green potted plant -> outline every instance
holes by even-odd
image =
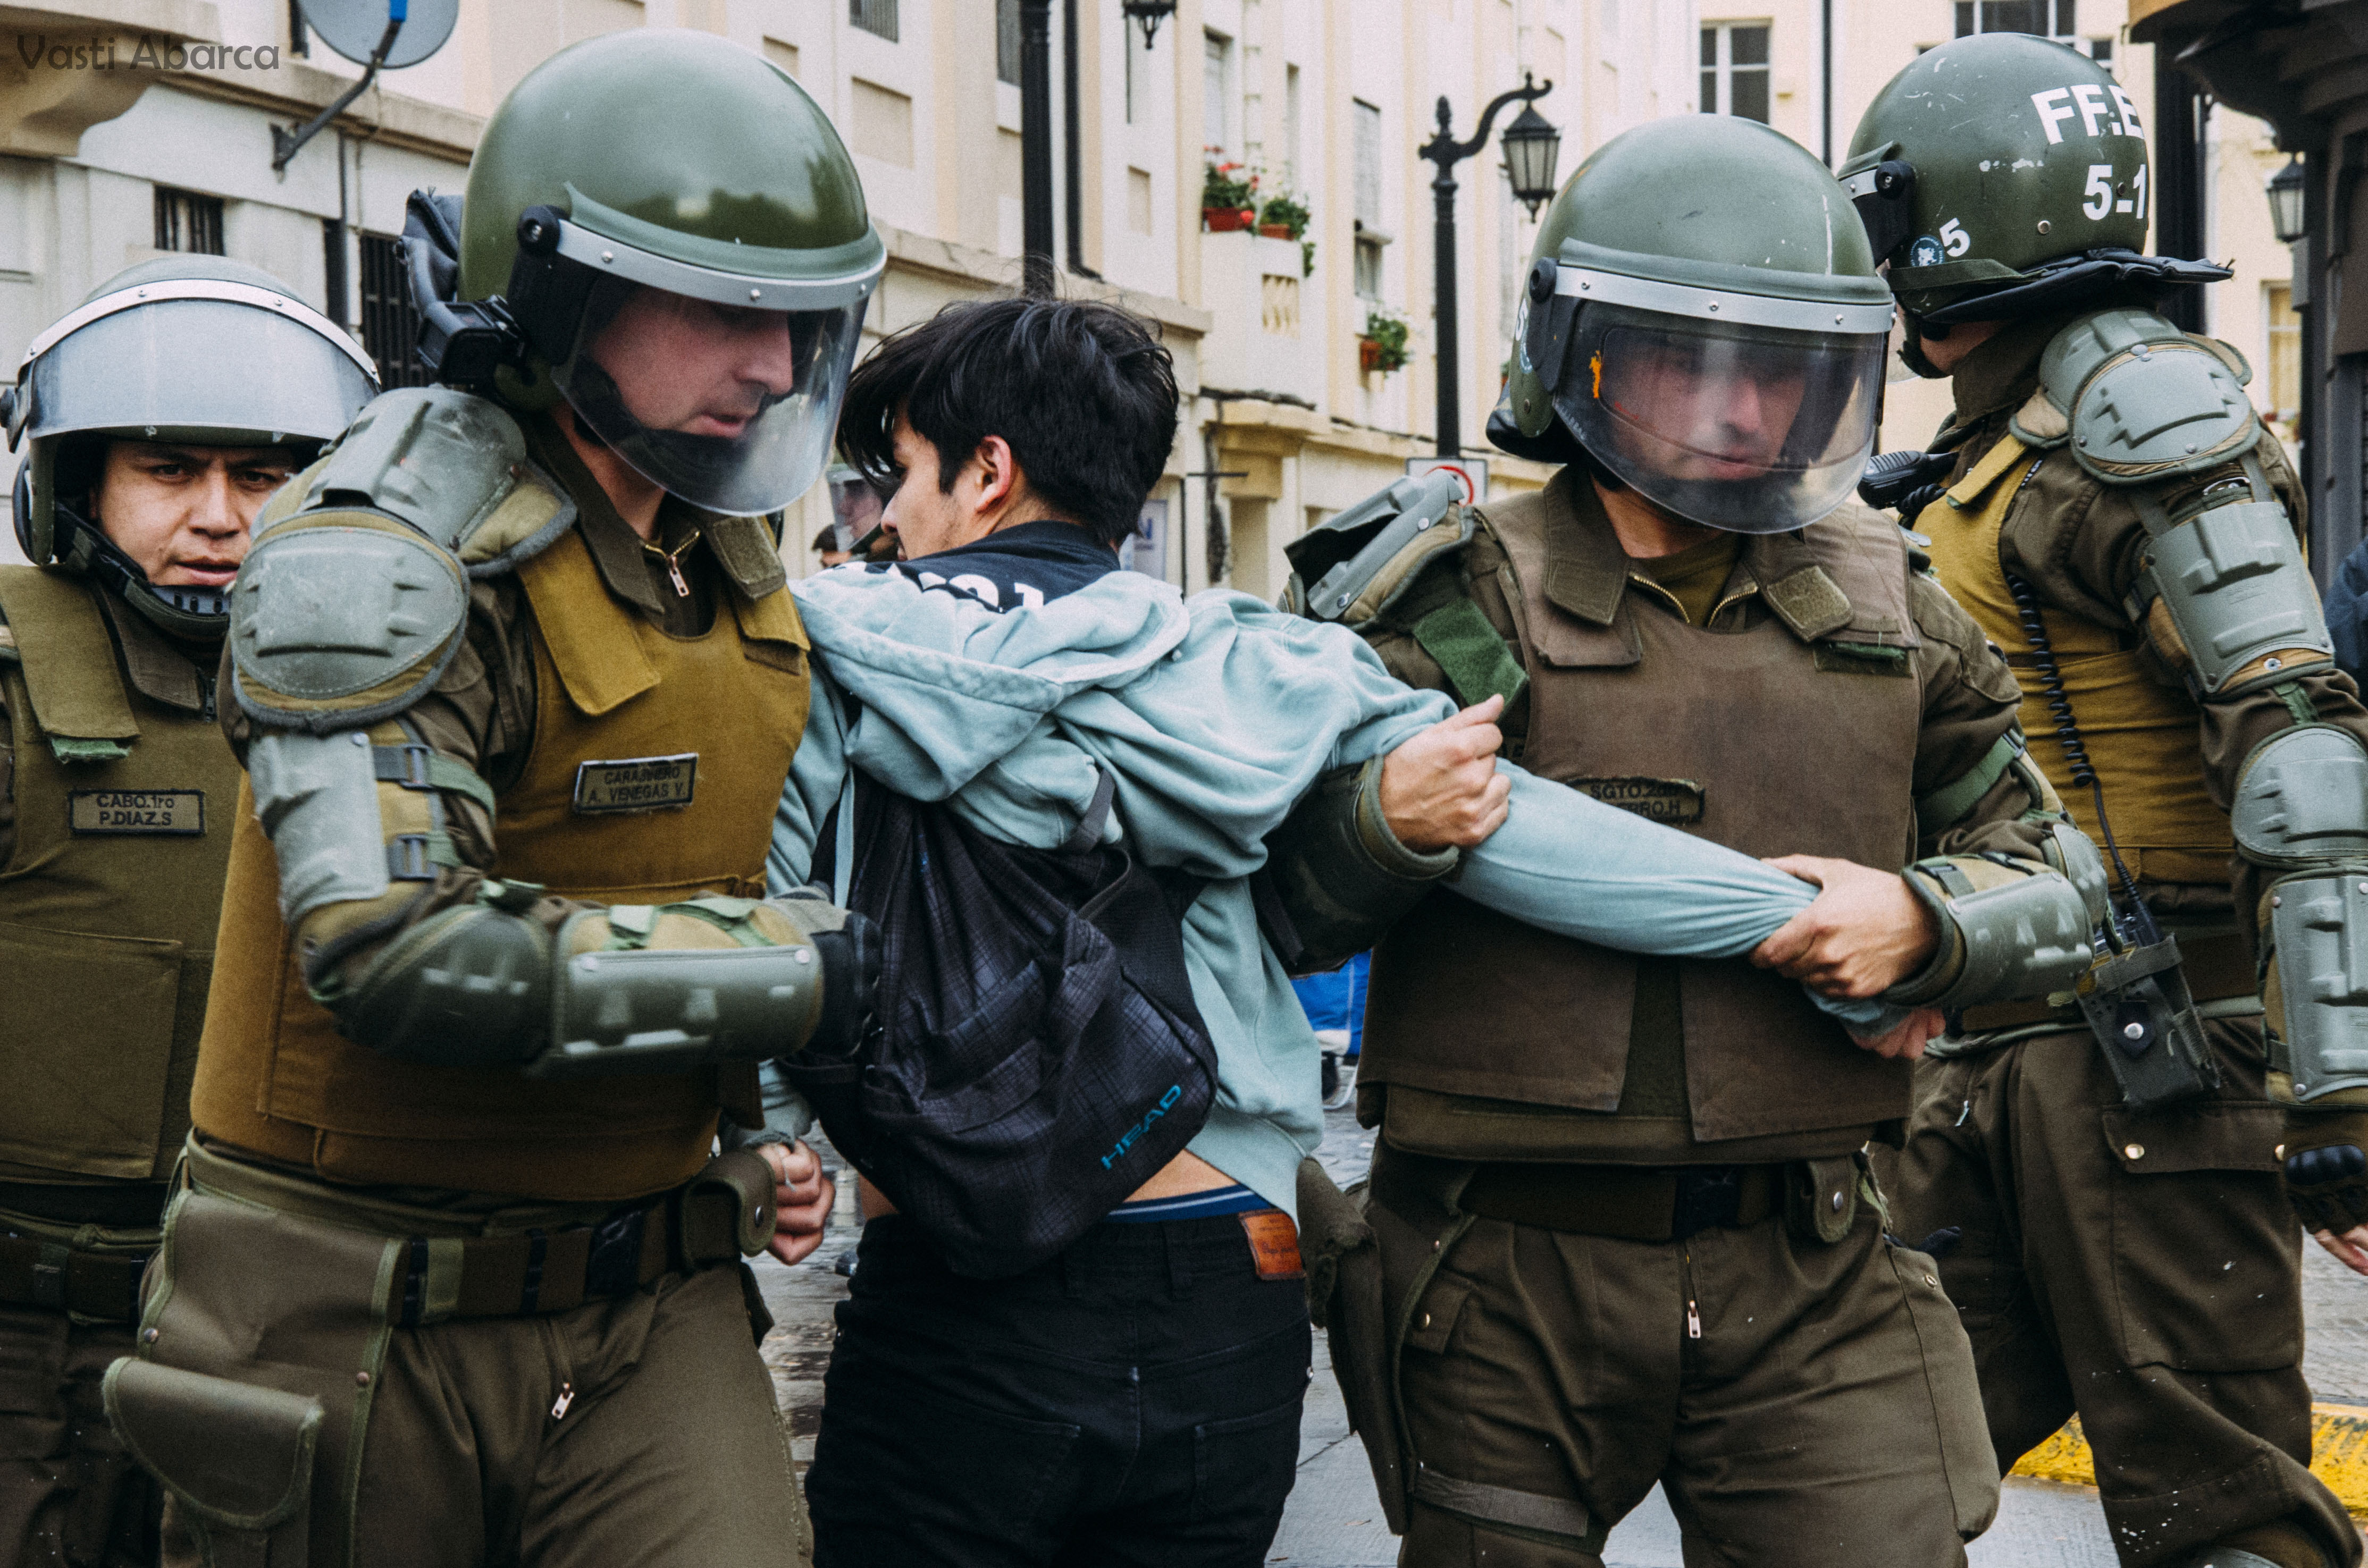
[[[1408,324],[1403,318],[1379,308],[1369,309],[1363,330],[1357,336],[1361,371],[1387,373],[1402,369],[1408,361]]]
[[[1237,163],[1211,161],[1205,165],[1201,215],[1204,229],[1214,233],[1249,229],[1256,221],[1258,176]]]
[[[1292,193],[1281,192],[1267,197],[1258,210],[1258,227],[1261,236],[1293,241],[1301,241],[1310,222],[1311,213],[1306,205]]]

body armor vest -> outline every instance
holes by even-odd
[[[1586,480],[1569,469],[1544,492],[1485,508],[1481,517],[1508,556],[1514,640],[1531,684],[1524,767],[1754,857],[1804,852],[1896,868],[1913,857],[1912,770],[1920,726],[1920,691],[1907,651],[1916,643],[1903,540],[1890,521],[1853,510],[1791,535],[1751,540],[1746,553],[1771,613],[1744,631],[1709,631],[1587,582],[1573,555],[1583,527],[1567,487]],[[1629,1053],[1637,961],[1632,955],[1546,933],[1439,890],[1394,928],[1373,957],[1361,1080],[1532,1108],[1608,1113],[1619,1108]],[[1791,983],[1738,959],[1677,962],[1692,1140],[1703,1143],[1871,1126],[1907,1113],[1909,1067],[1861,1051]],[[1444,1147],[1434,1118],[1421,1152],[1507,1157],[1482,1126],[1503,1116],[1472,1115],[1473,1148]],[[1566,1119],[1570,1157],[1587,1157],[1588,1133]],[[1550,1158],[1557,1135],[1540,1132],[1525,1147]],[[1516,1119],[1543,1127],[1535,1108]]]
[[[2227,815],[2211,800],[2198,758],[2200,709],[2182,686],[2166,685],[2150,674],[2136,638],[2052,608],[2037,609],[2125,860],[2142,881],[2225,883],[2233,846]],[[1999,548],[2003,527],[2040,461],[2070,462],[2070,458],[2032,452],[2009,433],[1982,457],[1958,483],[1920,513],[1914,526],[1931,540],[1930,555],[1941,584],[2007,656],[2024,691],[2019,717],[2030,747],[2073,820],[2103,847],[2092,791],[2074,780],[2024,619],[2009,586]]]
[[[656,903],[712,892],[759,895],[774,812],[804,723],[810,694],[803,631],[786,589],[750,603],[725,587],[712,629],[699,639],[674,639],[632,613],[609,593],[580,535],[572,530],[518,569],[532,613],[537,716],[531,752],[518,778],[497,798],[494,877],[541,883],[558,895],[602,903]],[[511,1070],[455,1068],[397,1061],[347,1042],[308,992],[278,908],[278,863],[244,796],[224,909],[222,977],[207,1021],[196,1091],[196,1126],[208,1137],[345,1182],[422,1185],[557,1200],[638,1198],[689,1179],[708,1158],[720,1103],[754,1121],[754,1068],[544,1083]]]
[[[206,1003],[240,771],[214,718],[150,700],[125,679],[93,585],[40,568],[0,567],[0,607],[18,657],[0,660],[14,757],[15,849],[0,878],[0,1168],[62,1181],[153,1180],[165,1176],[187,1132],[188,1095]]]

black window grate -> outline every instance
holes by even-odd
[[[159,186],[154,192],[154,244],[156,250],[223,256],[223,199]]]
[[[850,25],[893,42],[899,40],[898,0],[848,0],[848,17]]]
[[[400,255],[400,243],[395,237],[366,233],[360,236],[360,312],[364,348],[376,363],[382,389],[429,384],[430,379],[415,356],[420,318],[410,295],[407,275]]]

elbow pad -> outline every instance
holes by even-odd
[[[1383,759],[1376,756],[1359,768],[1339,768],[1325,776],[1267,841],[1267,875],[1289,932],[1287,942],[1268,932],[1286,967],[1293,973],[1314,973],[1335,967],[1373,945],[1461,860],[1457,849],[1424,854],[1406,848],[1392,833],[1381,810],[1379,790]]]
[[[2368,1090],[2368,753],[2350,732],[2331,725],[2307,725],[2279,732],[2256,748],[2242,769],[2230,814],[2238,852],[2248,860],[2274,873],[2259,912],[2264,966],[2263,1001],[2273,1028],[2271,1087],[2306,1103],[2347,1091]]]
[[[2180,646],[2163,651],[2175,662],[2184,655],[2186,677],[2200,701],[2225,697],[2332,665],[2333,644],[2317,596],[2294,536],[2291,519],[2248,454],[2247,482],[2229,481],[2204,493],[2203,508],[2175,522],[2146,496],[2139,508],[2152,540],[2129,608],[2136,619],[2146,620],[2157,604],[2167,616]]]
[[[2035,998],[2069,990],[2092,961],[2089,910],[2080,890],[2069,879],[2052,869],[1973,858],[1924,860],[1907,869],[1907,881],[1940,920],[1942,935],[1936,959],[1923,972],[1884,994],[1885,1002],[1954,1012],[1976,1005]]]

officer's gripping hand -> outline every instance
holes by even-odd
[[[1920,1058],[1929,1040],[1945,1030],[1945,1018],[1938,1009],[1918,1008],[1910,1012],[1905,1020],[1884,1034],[1871,1038],[1851,1036],[1860,1048],[1884,1058],[1914,1060]]]
[[[1937,918],[1896,872],[1880,871],[1843,859],[1806,856],[1770,858],[1769,865],[1823,889],[1810,904],[1753,950],[1749,960],[1835,998],[1873,998],[1921,970],[1936,949],[1941,935]]]
[[[2282,1165],[2287,1192],[2303,1224],[2328,1252],[2356,1272],[2368,1277],[2368,1110],[2349,1109],[2320,1112],[2290,1111]]]
[[[1498,773],[1494,763],[1504,738],[1496,722],[1505,705],[1501,696],[1493,696],[1402,742],[1384,760],[1379,787],[1383,817],[1401,845],[1419,854],[1432,854],[1450,848],[1473,848],[1486,841],[1508,819],[1510,779]]]
[[[784,1265],[795,1265],[812,1254],[823,1241],[836,1197],[835,1184],[825,1176],[818,1155],[803,1141],[792,1144],[770,1143],[757,1146],[755,1151],[771,1169],[776,1182],[776,1232],[767,1249]]]

